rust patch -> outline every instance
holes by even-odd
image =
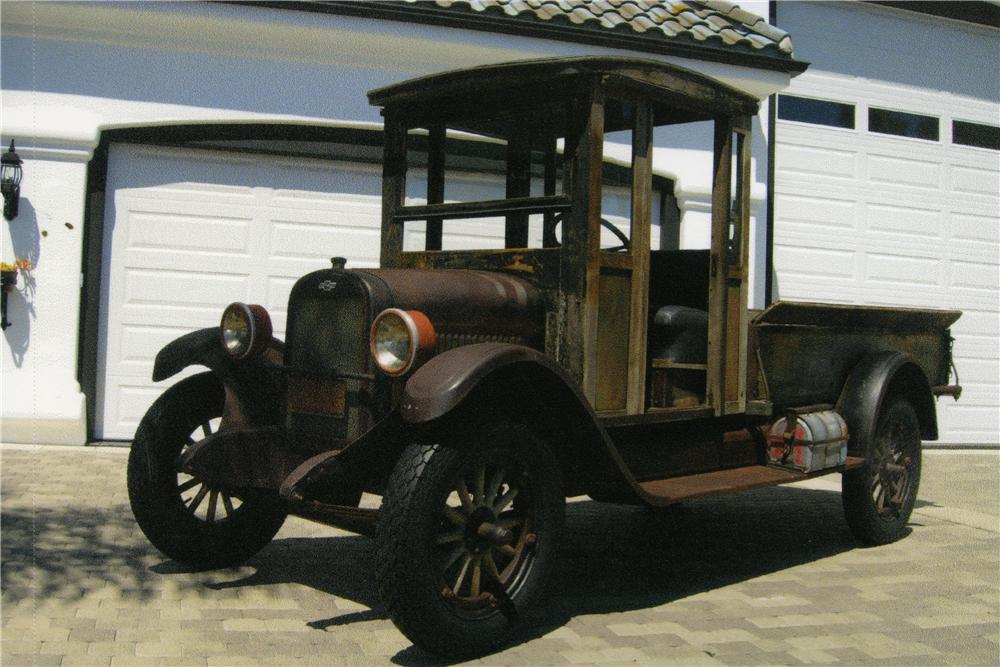
[[[294,376],[289,378],[288,385],[288,409],[293,412],[314,414],[327,416],[344,417],[346,404],[346,386],[344,382],[303,376]]]

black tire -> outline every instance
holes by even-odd
[[[907,533],[906,526],[916,501],[921,471],[921,439],[919,422],[913,406],[903,398],[888,399],[880,414],[874,435],[866,445],[865,464],[859,468],[846,472],[842,479],[842,498],[846,519],[853,534],[862,542],[869,545],[886,544],[898,540]]]
[[[165,391],[149,409],[139,425],[130,453],[127,469],[127,482],[130,504],[137,523],[153,545],[166,556],[183,564],[200,569],[230,567],[242,563],[270,542],[285,521],[286,513],[277,497],[257,492],[235,494],[210,487],[198,479],[176,471],[176,461],[185,448],[195,443],[194,434],[198,429],[208,435],[212,421],[221,416],[224,402],[224,392],[217,378],[210,373],[203,373],[183,380]]]
[[[430,652],[453,658],[479,656],[508,641],[529,609],[543,597],[557,555],[565,512],[559,463],[545,442],[523,426],[505,424],[482,430],[461,441],[410,445],[398,460],[387,485],[375,538],[377,592],[395,624],[414,644]],[[498,525],[510,533],[486,537],[479,530]]]

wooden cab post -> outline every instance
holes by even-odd
[[[751,132],[749,115],[716,118],[713,167],[712,222],[712,241],[710,257],[708,375],[707,401],[718,415],[744,412],[746,407],[746,382],[748,274]]]

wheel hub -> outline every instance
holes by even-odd
[[[534,542],[528,539],[528,532],[533,522],[522,510],[515,508],[515,504],[526,498],[530,487],[523,471],[515,465],[508,467],[493,461],[479,461],[456,479],[450,496],[443,509],[441,526],[435,538],[443,559],[442,579],[444,596],[455,603],[464,606],[479,607],[506,594],[505,588],[520,572]]]
[[[496,518],[494,512],[489,508],[484,506],[476,509],[469,518],[465,530],[465,544],[470,554],[479,555],[483,553],[494,544],[485,533],[489,534],[490,528],[495,526],[494,522]]]

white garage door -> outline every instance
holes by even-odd
[[[175,378],[155,385],[150,379],[155,352],[171,340],[196,328],[216,326],[224,306],[234,301],[264,304],[270,311],[278,337],[284,336],[287,298],[294,281],[307,272],[329,266],[330,256],[346,256],[350,267],[377,266],[379,250],[381,176],[379,167],[327,161],[232,155],[203,151],[116,145],[110,150],[104,244],[104,266],[95,432],[98,439],[130,439],[147,407]]]
[[[817,72],[796,81],[789,92],[793,97],[780,99],[776,157],[775,249],[776,295],[781,299],[954,309],[965,311],[953,329],[955,362],[965,391],[960,402],[941,398],[938,410],[942,443],[997,443],[1000,430],[1000,223],[1000,153],[994,149],[969,145],[968,128],[986,131],[986,144],[997,123],[996,106],[972,99],[958,100],[952,95]]]

